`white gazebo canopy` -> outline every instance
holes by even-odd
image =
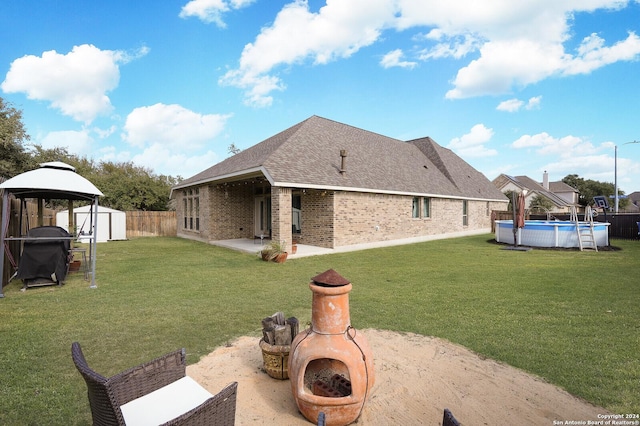
[[[29,171],[16,176],[0,184],[0,189],[7,190],[19,198],[71,199],[88,199],[92,200],[95,196],[102,196],[103,194],[99,189],[88,180],[82,176],[76,173],[74,167],[62,162],[49,162],[47,163],[42,163],[40,168]]]
[[[61,162],[49,162],[40,164],[40,168],[29,171],[16,176],[0,184],[0,190],[2,190],[2,224],[0,230],[0,250],[4,249],[6,240],[19,240],[23,237],[5,238],[9,219],[9,192],[19,199],[36,198],[41,200],[48,199],[91,200],[94,206],[94,212],[91,246],[91,287],[95,287],[95,259],[98,198],[104,194],[87,179],[76,173],[74,166]],[[0,256],[0,278],[4,270],[4,252]],[[3,297],[2,286],[0,282],[0,297]]]

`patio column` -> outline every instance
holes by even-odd
[[[292,192],[291,188],[277,187],[272,187],[271,194],[272,236],[272,240],[284,242],[287,251],[291,253],[292,235]]]

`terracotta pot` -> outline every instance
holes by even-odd
[[[292,254],[296,254],[297,252],[297,244],[293,244],[292,247],[291,252],[292,250]]]
[[[277,379],[284,380],[289,378],[288,373],[288,365],[290,349],[290,345],[271,345],[263,340],[262,338],[259,343],[259,347],[261,348],[263,360],[263,366],[267,374],[271,377]]]
[[[79,261],[72,261],[69,265],[69,272],[76,272],[80,270],[81,265],[81,261],[77,260]]]
[[[274,259],[274,262],[279,263],[284,263],[286,260],[288,256],[288,253],[286,252],[278,254]]]
[[[289,364],[289,374],[294,398],[301,413],[310,421],[316,423],[320,412],[325,414],[326,425],[333,426],[350,424],[359,417],[374,381],[373,355],[364,335],[351,327],[350,322],[348,293],[353,289],[351,284],[332,269],[312,279],[309,287],[313,293],[312,304],[312,322],[310,328],[298,334],[292,342]]]

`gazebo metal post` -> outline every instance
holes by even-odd
[[[0,239],[0,298],[4,297],[3,291],[4,269],[5,247],[5,231],[9,217],[8,208],[9,193],[4,189],[2,199],[2,211]]]
[[[97,288],[97,285],[95,279],[96,262],[97,234],[98,210],[98,196],[94,196],[94,206],[95,208],[93,212],[93,224],[92,229],[93,233],[92,238],[90,245],[90,253],[89,253],[91,261],[91,283],[90,288]]]
[[[513,234],[514,244],[513,242],[514,247],[517,246],[517,233],[516,214],[516,194],[514,190],[512,193],[512,202],[513,222]]]

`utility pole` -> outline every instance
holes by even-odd
[[[617,145],[615,145],[614,169],[614,210],[617,215],[619,208],[618,195],[617,172]],[[640,143],[640,141],[633,140],[635,141],[628,142],[623,144],[623,145],[632,144],[636,144]]]

